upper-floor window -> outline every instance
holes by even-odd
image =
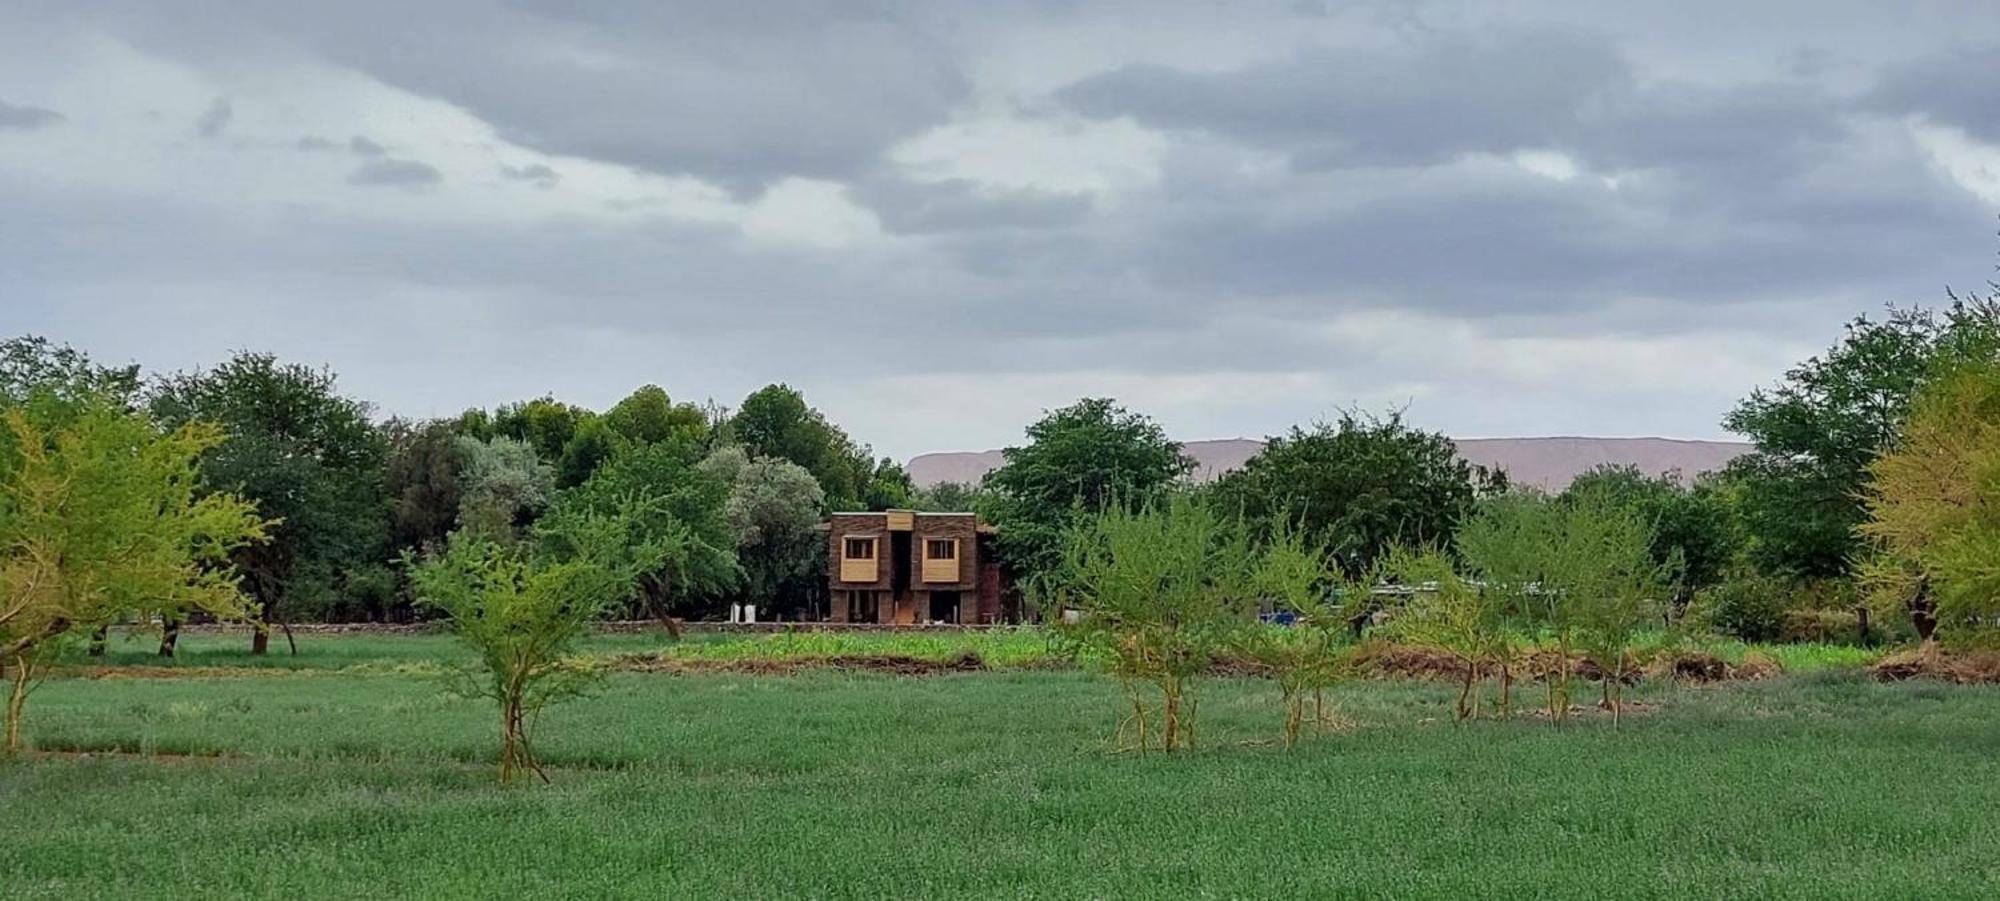
[[[926,559],[935,560],[953,560],[956,556],[957,541],[950,539],[929,539],[926,543]]]
[[[844,559],[870,560],[875,558],[875,539],[864,537],[847,537],[844,542]]]

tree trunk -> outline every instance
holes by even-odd
[[[20,721],[25,708],[31,674],[31,668],[25,658],[17,655],[12,659],[11,686],[5,712],[5,740],[4,755],[10,758],[18,755],[21,749],[20,734]]]
[[[88,648],[89,657],[102,659],[106,656],[108,640],[108,626],[99,626],[92,632]]]
[[[176,654],[179,629],[181,624],[178,618],[170,616],[163,616],[162,623],[162,638],[156,655],[165,658],[172,658]]]

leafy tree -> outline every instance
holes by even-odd
[[[656,443],[630,445],[579,487],[561,494],[545,520],[556,524],[577,516],[622,514],[632,533],[626,545],[644,549],[653,566],[634,563],[635,574],[627,613],[656,617],[671,624],[673,612],[695,601],[737,588],[745,578],[736,556],[736,537],[725,512],[731,485],[697,466],[699,447],[685,436]],[[547,533],[558,538],[573,531],[551,524]]]
[[[1134,508],[1107,500],[1102,513],[1080,518],[1063,533],[1057,577],[1029,585],[1030,595],[1064,639],[1086,652],[1085,657],[1102,661],[1120,681],[1133,712],[1125,722],[1134,728],[1134,750],[1148,750],[1157,734],[1160,748],[1169,751],[1194,745],[1196,734],[1196,680],[1234,640],[1256,603],[1258,557],[1239,519],[1221,516],[1185,494],[1174,494],[1163,501]]]
[[[1554,640],[1554,658],[1542,677],[1548,690],[1548,713],[1555,723],[1566,720],[1575,673],[1573,660],[1580,647],[1607,674],[1606,701],[1616,717],[1621,707],[1617,679],[1629,670],[1627,649],[1645,614],[1645,603],[1658,587],[1658,570],[1651,553],[1652,537],[1648,524],[1634,511],[1603,495],[1589,492],[1560,503],[1532,493],[1517,493],[1485,501],[1460,529],[1458,547],[1470,573],[1510,609],[1522,612],[1526,622]]]
[[[1280,510],[1296,511],[1307,529],[1328,546],[1347,573],[1364,573],[1390,545],[1448,546],[1458,521],[1473,504],[1475,489],[1473,468],[1458,457],[1454,443],[1444,435],[1408,428],[1398,412],[1381,419],[1348,413],[1337,424],[1319,423],[1310,431],[1294,428],[1289,435],[1271,438],[1264,450],[1214,486],[1218,503],[1255,521],[1266,521]]]
[[[555,464],[555,479],[558,488],[570,488],[582,484],[616,454],[621,440],[619,436],[603,417],[590,416],[580,419],[572,436],[563,448]]]
[[[1482,671],[1491,666],[1501,679],[1499,716],[1508,716],[1511,668],[1514,652],[1505,594],[1485,591],[1459,574],[1450,555],[1434,548],[1416,550],[1393,544],[1380,558],[1378,573],[1384,578],[1410,590],[1390,626],[1401,639],[1445,651],[1461,666],[1461,682],[1455,708],[1456,719],[1462,721],[1479,716],[1480,700],[1476,690]]]
[[[441,421],[418,425],[392,420],[385,428],[390,449],[384,477],[385,489],[392,507],[393,541],[397,547],[421,549],[442,543],[458,521],[463,490],[462,473],[468,459],[450,423]]]
[[[1026,579],[1054,572],[1063,557],[1064,534],[1079,513],[1094,514],[1106,510],[1114,500],[1131,507],[1151,503],[1192,472],[1195,464],[1154,420],[1127,410],[1106,398],[1086,398],[1068,407],[1052,411],[1026,429],[1028,444],[1003,450],[1003,465],[987,475],[983,485],[994,494],[987,513],[996,526],[998,555]]]
[[[915,501],[916,492],[909,473],[902,466],[887,458],[883,458],[876,464],[863,493],[862,504],[870,511],[911,508]]]
[[[1712,477],[1699,478],[1692,487],[1683,487],[1675,473],[1648,478],[1635,467],[1605,464],[1581,474],[1565,491],[1561,498],[1572,502],[1585,495],[1602,495],[1615,505],[1631,510],[1652,527],[1651,555],[1657,568],[1670,576],[1673,584],[1673,613],[1682,613],[1697,592],[1718,584],[1741,551],[1741,540],[1729,491],[1720,479]]]
[[[369,420],[368,405],[339,394],[331,371],[281,363],[269,354],[242,353],[212,370],[174,374],[161,380],[152,390],[151,407],[154,417],[171,428],[195,421],[215,421],[229,436],[202,458],[202,478],[207,490],[239,495],[256,503],[262,513],[278,521],[269,542],[241,547],[233,557],[261,611],[262,622],[253,639],[253,654],[266,652],[271,624],[285,622],[287,603],[321,604],[348,591],[349,574],[379,572],[388,559],[389,507],[382,490],[387,441]]]
[[[1313,721],[1321,725],[1327,722],[1324,692],[1346,673],[1347,615],[1333,601],[1340,579],[1324,546],[1315,545],[1289,517],[1280,516],[1268,526],[1266,542],[1259,548],[1249,576],[1250,589],[1257,602],[1297,615],[1294,625],[1251,627],[1240,631],[1237,649],[1270,672],[1279,689],[1285,713],[1282,737],[1287,748],[1295,746],[1305,719],[1305,698],[1313,698]]]
[[[525,442],[531,446],[543,461],[552,465],[558,462],[583,421],[591,416],[589,411],[560,402],[551,397],[545,397],[501,407],[488,417],[490,433],[467,432],[479,438],[506,437]],[[473,429],[480,427],[479,417],[473,416],[464,424]]]
[[[638,569],[653,565],[631,542],[633,532],[621,517],[590,514],[564,518],[552,524],[563,532],[542,542],[498,543],[468,534],[455,535],[441,555],[409,561],[421,601],[447,615],[459,640],[475,652],[477,660],[453,673],[459,691],[466,696],[491,698],[499,706],[502,717],[500,779],[508,783],[529,772],[545,778],[534,749],[533,732],[541,711],[550,704],[586,693],[599,678],[595,669],[571,659],[576,643],[612,599],[625,596]],[[562,547],[570,553],[562,557],[536,553],[538,547]]]
[[[666,391],[655,385],[646,385],[636,390],[604,414],[603,419],[611,429],[626,440],[639,443],[680,442],[705,443],[709,436],[709,422],[706,412],[699,406],[689,403],[674,403]]]
[[[979,511],[985,508],[991,495],[975,483],[943,482],[913,492],[911,506],[916,510],[932,512],[956,512]]]
[[[724,514],[744,573],[747,597],[764,609],[800,608],[799,599],[814,597],[820,586],[817,577],[825,563],[824,538],[817,529],[825,500],[818,482],[806,469],[784,459],[750,458],[741,447],[721,447],[701,463],[702,471],[730,486]]]
[[[227,561],[231,553],[267,537],[267,526],[250,503],[230,494],[197,492],[198,459],[225,440],[218,426],[191,422],[164,436],[117,398],[74,396],[57,405],[28,398],[4,411],[7,440],[0,443],[0,665],[12,679],[6,713],[6,751],[10,756],[20,749],[19,725],[28,695],[55,643],[66,634],[94,629],[129,616],[199,610],[226,617],[248,615],[248,604]]]
[[[1908,612],[1927,647],[1941,630],[1949,638],[1992,640],[2000,613],[2000,510],[2000,406],[2000,361],[1962,364],[1927,386],[1914,402],[1898,446],[1871,463],[1865,503],[1870,517],[1860,528],[1883,552],[1863,571],[1872,595]]]
[[[41,336],[23,336],[0,342],[0,406],[18,406],[26,403],[31,394],[44,393],[46,402],[62,401],[82,403],[107,398],[128,402],[139,390],[139,368],[136,364],[120,367],[100,367],[85,354],[66,345],[58,345]]]
[[[809,407],[801,393],[783,384],[773,384],[750,394],[730,420],[731,435],[753,459],[766,457],[787,460],[809,471],[819,483],[828,506],[834,509],[852,509],[862,504],[876,468],[869,449],[856,443],[816,409]]]
[[[531,445],[519,439],[501,437],[486,441],[461,436],[456,442],[463,463],[458,529],[499,544],[515,541],[551,501],[555,492],[553,469],[541,460]]]
[[[1945,311],[1892,308],[1880,322],[1864,316],[1851,322],[1839,344],[1789,370],[1779,386],[1756,390],[1729,414],[1723,425],[1754,440],[1758,450],[1733,462],[1727,473],[1737,486],[1750,552],[1762,570],[1806,578],[1846,577],[1863,550],[1855,529],[1866,518],[1861,499],[1869,464],[1893,444],[1911,399],[1932,373],[1954,360],[1988,357],[2000,339],[2000,306],[1990,299],[1956,302]]]

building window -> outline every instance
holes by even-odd
[[[956,556],[957,541],[950,539],[929,539],[926,543],[926,559],[933,560],[954,560]]]
[[[852,560],[870,560],[875,559],[875,538],[862,538],[850,537],[845,539],[844,546],[844,558]]]

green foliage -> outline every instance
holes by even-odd
[[[1730,572],[1726,578],[1698,593],[1695,600],[1696,621],[1715,633],[1750,642],[1775,641],[1783,635],[1788,610],[1792,609],[1796,588],[1792,580],[1781,576],[1762,574],[1746,568]]]
[[[628,446],[579,487],[562,493],[543,521],[551,535],[559,538],[573,530],[557,525],[574,517],[622,515],[631,531],[626,541],[637,577],[620,613],[666,619],[707,598],[737,588],[745,578],[736,556],[736,538],[725,512],[731,488],[723,479],[697,466],[698,446],[685,437]]]
[[[1313,535],[1327,544],[1345,572],[1364,573],[1391,544],[1448,546],[1458,522],[1474,502],[1474,469],[1458,457],[1454,443],[1444,435],[1409,428],[1397,412],[1381,419],[1348,412],[1335,424],[1319,423],[1309,431],[1295,427],[1288,436],[1275,437],[1241,469],[1224,476],[1214,488],[1218,503],[1260,523],[1283,511],[1294,511]]]
[[[463,462],[459,530],[487,540],[504,543],[517,539],[551,501],[555,491],[553,469],[537,455],[533,447],[520,439],[501,437],[485,441],[462,436],[456,443]]]
[[[1899,445],[1870,464],[1866,503],[1870,518],[1860,530],[1882,550],[1866,569],[1867,582],[1877,598],[1909,612],[1923,638],[1930,639],[1934,628],[1952,641],[1992,643],[2000,634],[2000,548],[2000,362],[1984,361],[1956,366],[1928,385],[1914,402]]]
[[[1729,566],[1740,556],[1742,541],[1735,517],[1731,493],[1719,478],[1705,477],[1685,488],[1674,473],[1648,478],[1634,466],[1615,466],[1607,464],[1587,471],[1572,482],[1561,497],[1572,501],[1586,494],[1602,494],[1617,506],[1633,511],[1652,527],[1651,553],[1656,567],[1673,578],[1675,608],[1683,608],[1696,592],[1720,582]]]
[[[346,592],[345,577],[389,558],[389,504],[383,493],[383,472],[389,444],[369,420],[368,405],[339,394],[332,372],[278,361],[270,354],[242,353],[211,370],[175,374],[161,379],[152,390],[150,405],[154,417],[171,428],[197,421],[215,422],[225,429],[228,437],[202,457],[202,480],[205,490],[236,494],[256,503],[261,513],[278,521],[269,542],[244,546],[233,557],[267,623],[283,621],[287,601],[304,602]],[[260,649],[268,639],[268,630],[259,630],[255,642]]]
[[[812,597],[819,589],[825,563],[825,539],[817,529],[825,500],[818,481],[806,469],[786,460],[770,458],[750,459],[741,447],[720,447],[700,464],[700,469],[729,488],[724,514],[745,578],[747,597],[764,609],[775,612],[788,600],[796,613],[799,599]]]
[[[603,417],[587,416],[579,421],[571,438],[565,444],[554,466],[555,484],[558,489],[572,488],[585,482],[604,464],[616,454],[620,438]]]
[[[477,655],[477,663],[455,671],[455,681],[462,694],[495,700],[502,712],[501,780],[508,783],[530,771],[546,779],[534,752],[533,735],[540,713],[547,705],[584,694],[599,678],[595,670],[571,660],[576,644],[612,599],[624,596],[639,568],[652,562],[634,560],[633,532],[626,518],[581,513],[551,522],[544,545],[562,548],[565,557],[537,553],[530,543],[504,545],[473,536],[455,536],[442,553],[419,561],[412,559],[413,579],[422,602],[448,616],[456,636]]]
[[[943,482],[914,492],[910,505],[917,510],[931,512],[983,512],[992,501],[992,493],[977,485],[957,482]]]
[[[1240,629],[1233,640],[1236,650],[1264,667],[1278,686],[1285,714],[1282,736],[1287,748],[1296,745],[1305,717],[1305,701],[1309,695],[1313,702],[1313,722],[1324,726],[1332,720],[1325,706],[1325,691],[1348,674],[1345,654],[1350,642],[1346,619],[1354,613],[1334,604],[1340,580],[1325,546],[1309,539],[1304,529],[1285,516],[1279,516],[1267,526],[1264,543],[1256,549],[1249,576],[1250,591],[1258,602],[1275,610],[1295,613],[1296,621],[1289,626]]]
[[[1049,413],[1026,429],[1028,444],[1003,450],[1004,463],[987,476],[983,484],[994,495],[984,511],[996,527],[998,555],[1024,578],[1033,579],[1060,566],[1065,531],[1079,513],[1094,514],[1105,510],[1115,500],[1130,507],[1153,502],[1194,470],[1194,461],[1150,418],[1124,409],[1108,398],[1087,398]]]
[[[846,433],[830,422],[821,412],[808,406],[802,394],[787,385],[774,383],[747,396],[729,423],[731,435],[751,458],[774,458],[788,461],[810,472],[820,485],[827,508],[847,510],[864,504],[877,470],[869,448],[856,444]],[[884,474],[889,483],[880,490],[893,492],[894,474]]]
[[[123,402],[135,397],[139,387],[139,368],[136,364],[122,367],[101,367],[84,354],[67,345],[58,345],[40,336],[23,336],[0,341],[0,406],[21,406],[27,403],[31,395],[42,394],[44,399],[73,403],[88,403],[94,400],[108,398]]]
[[[1506,592],[1486,591],[1459,575],[1451,557],[1438,549],[1412,549],[1393,545],[1382,557],[1377,570],[1380,577],[1408,591],[1390,623],[1392,632],[1400,639],[1446,651],[1461,667],[1461,684],[1455,711],[1458,721],[1470,719],[1479,715],[1480,698],[1476,689],[1482,671],[1491,667],[1502,679],[1498,713],[1503,719],[1509,714],[1512,664],[1515,650]]]
[[[1945,311],[1892,308],[1880,322],[1863,316],[1851,322],[1839,344],[1789,370],[1779,386],[1755,391],[1724,419],[1726,428],[1750,436],[1758,450],[1733,462],[1728,475],[1736,483],[1752,556],[1761,570],[1804,578],[1846,577],[1865,552],[1855,529],[1867,518],[1861,499],[1870,462],[1893,445],[1911,399],[1928,380],[1957,361],[1989,358],[2000,341],[2000,305],[1978,300],[1955,303]]]
[[[569,405],[546,396],[533,400],[501,407],[489,417],[477,413],[469,414],[463,424],[472,431],[465,432],[483,440],[500,437],[526,442],[546,464],[556,464],[583,421],[592,415],[587,410]]]
[[[702,408],[690,403],[675,403],[662,388],[649,384],[636,390],[605,413],[602,418],[609,428],[627,441],[645,444],[664,442],[703,444],[709,440],[709,421]]]
[[[393,541],[398,548],[427,548],[440,544],[458,523],[463,490],[462,473],[468,458],[449,422],[434,422],[417,426],[394,420],[385,427],[391,449],[385,467],[385,491],[392,505]]]
[[[1221,516],[1186,495],[1174,495],[1162,502],[1131,508],[1107,501],[1102,513],[1080,519],[1064,534],[1059,569],[1049,577],[1030,584],[1031,597],[1066,640],[1102,661],[1122,683],[1133,711],[1134,747],[1142,752],[1152,746],[1149,733],[1157,732],[1161,749],[1171,751],[1194,744],[1196,724],[1195,680],[1233,640],[1237,630],[1256,607],[1258,582],[1279,579],[1276,574],[1261,580],[1259,562],[1240,520]],[[1158,728],[1154,729],[1148,688],[1158,695]]]
[[[10,438],[0,459],[0,668],[11,670],[12,689],[6,711],[7,753],[19,750],[19,723],[31,683],[51,644],[68,633],[89,631],[127,617],[199,610],[226,617],[244,615],[247,603],[227,562],[230,553],[266,538],[269,526],[248,502],[226,493],[197,493],[198,459],[225,439],[213,424],[190,423],[164,436],[117,398],[77,395],[55,416],[33,404],[0,411]]]
[[[882,458],[876,465],[863,492],[863,504],[867,510],[875,511],[912,508],[916,492],[909,473],[899,464],[887,458]]]

